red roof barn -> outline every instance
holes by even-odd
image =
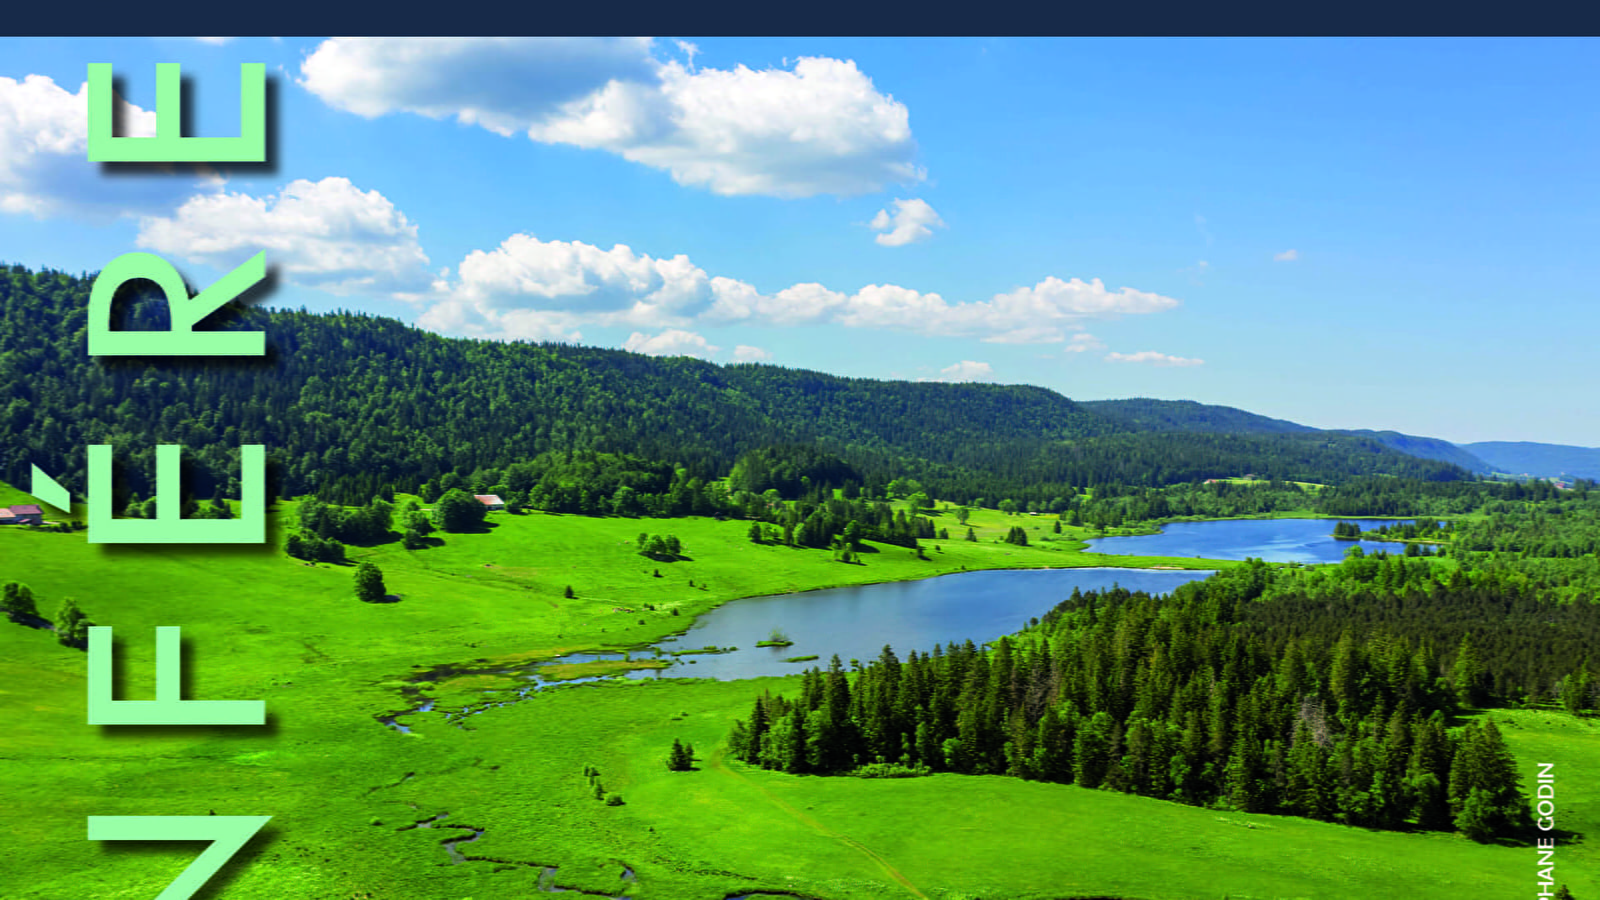
[[[36,525],[44,525],[42,508],[38,505],[32,504],[10,506],[7,511],[11,515],[7,517],[0,517],[0,523]]]

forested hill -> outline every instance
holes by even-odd
[[[1463,445],[1466,449],[1493,465],[1496,470],[1512,474],[1525,474],[1538,477],[1600,478],[1600,448],[1591,448],[1530,442],[1480,442]]]
[[[1392,431],[1352,430],[1327,431],[1285,420],[1267,417],[1231,407],[1186,401],[1135,398],[1131,399],[1079,402],[1082,407],[1122,422],[1138,430],[1232,434],[1303,434],[1346,435],[1374,440],[1392,449],[1414,457],[1439,461],[1480,474],[1488,474],[1496,468],[1469,450],[1441,439],[1416,436]],[[1578,448],[1558,448],[1553,445],[1496,444],[1482,446],[1498,448],[1548,448],[1552,450],[1582,450]],[[1592,478],[1600,468],[1600,450],[1582,452],[1590,454],[1587,476]],[[1502,471],[1525,471],[1501,467]]]
[[[365,314],[252,310],[218,313],[234,326],[266,331],[267,359],[91,359],[85,350],[89,279],[12,267],[0,274],[0,374],[10,394],[0,409],[0,479],[26,485],[30,462],[81,487],[86,443],[116,445],[125,488],[149,496],[155,443],[180,443],[192,467],[191,490],[204,497],[234,478],[239,444],[267,444],[274,488],[291,496],[311,491],[338,502],[363,502],[385,484],[406,491],[449,470],[468,476],[551,451],[614,451],[679,464],[701,478],[722,477],[747,450],[774,445],[813,445],[845,458],[870,481],[912,476],[946,499],[1052,497],[1064,487],[1111,483],[1152,485],[1250,472],[1273,478],[1335,482],[1373,472],[1448,481],[1466,474],[1454,467],[1399,454],[1370,439],[1325,434],[1241,435],[1161,433],[1111,417],[1038,387],[873,381],[763,365],[722,366],[687,358],[659,358],[597,348],[448,338]],[[122,328],[165,327],[165,306],[158,301],[118,300]]]
[[[1388,447],[1413,456],[1446,462],[1480,474],[1488,474],[1496,469],[1483,459],[1468,450],[1442,439],[1415,436],[1392,431],[1353,430],[1343,433],[1376,439]]]
[[[1092,411],[1128,424],[1139,430],[1215,433],[1252,434],[1314,433],[1318,429],[1285,420],[1266,417],[1235,408],[1183,400],[1162,400],[1147,398],[1134,398],[1117,400],[1083,401],[1079,404]]]

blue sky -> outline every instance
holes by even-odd
[[[262,249],[282,275],[273,305],[370,310],[454,335],[562,340],[727,361],[754,360],[863,377],[1035,383],[1079,399],[1143,396],[1220,403],[1320,427],[1392,429],[1454,440],[1530,440],[1600,446],[1600,402],[1592,384],[1600,268],[1599,43],[1579,40],[1359,40],[736,39],[688,37],[646,40],[11,39],[0,42],[0,260],[86,273],[129,251],[157,252],[202,286]],[[278,154],[272,170],[127,175],[102,172],[83,150],[86,64],[113,63],[136,129],[153,127],[156,62],[178,62],[191,79],[199,134],[236,134],[238,64],[262,61],[276,86]]]

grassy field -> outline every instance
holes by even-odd
[[[1534,875],[1528,848],[1482,847],[1456,837],[1368,832],[1302,820],[1193,809],[1124,795],[1000,778],[829,779],[768,773],[722,758],[722,738],[760,690],[795,691],[798,677],[737,682],[661,681],[585,683],[517,696],[517,679],[491,671],[582,650],[625,649],[689,627],[693,616],[737,597],[984,568],[1120,564],[1218,568],[1230,563],[1080,554],[1082,528],[1054,536],[1051,518],[974,512],[975,543],[946,510],[935,519],[953,535],[926,559],[887,545],[860,566],[834,563],[828,553],[749,543],[746,522],[492,515],[484,533],[446,536],[442,546],[411,553],[395,543],[350,552],[381,567],[394,602],[364,605],[352,595],[352,566],[304,565],[269,547],[93,546],[77,535],[0,528],[0,579],[30,583],[46,617],[69,595],[99,624],[116,626],[127,700],[153,697],[153,626],[183,625],[189,698],[266,700],[268,728],[109,728],[84,724],[84,653],[58,645],[50,632],[0,623],[0,771],[8,852],[0,857],[0,897],[150,900],[192,858],[197,846],[86,841],[85,815],[273,815],[267,830],[201,896],[213,899],[524,900],[554,885],[609,896],[706,900],[762,890],[822,898],[1301,897],[1490,897],[1526,890]],[[1520,760],[1558,763],[1562,829],[1588,833],[1595,819],[1595,724],[1552,713],[1495,713]],[[1561,850],[1558,873],[1580,898],[1600,892],[1600,860],[1579,842]],[[633,552],[639,531],[678,535],[688,560],[660,564]],[[694,772],[669,772],[664,761],[674,738],[692,742],[700,759]],[[617,663],[580,663],[543,673],[564,679],[611,672]],[[1030,548],[995,542],[1017,523],[1028,529]],[[433,710],[399,715],[406,734],[375,718],[412,710],[432,698]],[[456,667],[424,686],[406,678],[440,665]]]

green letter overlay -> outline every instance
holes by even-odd
[[[156,699],[152,701],[114,700],[112,648],[113,628],[106,626],[91,626],[89,630],[87,723],[102,725],[264,725],[265,705],[261,700],[219,701],[182,700],[181,695],[181,643],[179,626],[156,627]]]
[[[240,515],[234,519],[182,519],[179,495],[181,450],[179,445],[164,444],[156,446],[156,483],[157,517],[153,519],[113,519],[112,470],[112,449],[110,445],[88,445],[88,482],[89,490],[88,543],[265,543],[265,447],[259,444],[241,445],[241,479],[242,493]]]
[[[31,473],[29,493],[40,500],[66,512],[71,513],[70,494],[66,489],[36,465],[31,465]]]
[[[93,283],[89,304],[88,347],[89,355],[210,356],[265,356],[265,341],[263,332],[193,332],[194,325],[265,277],[264,252],[258,253],[191,299],[181,276],[167,261],[153,254],[133,252],[118,256],[102,270]],[[118,288],[134,279],[146,279],[157,283],[167,302],[171,326],[168,331],[111,331],[112,302]]]
[[[232,138],[183,137],[181,133],[181,84],[180,65],[173,63],[157,63],[157,133],[155,137],[117,137],[113,135],[113,115],[112,66],[106,63],[88,64],[88,159],[93,162],[167,163],[176,162],[266,162],[265,67],[263,63],[240,64],[240,136]]]
[[[87,821],[87,839],[94,840],[213,841],[155,900],[188,900],[270,820],[271,816],[88,816]]]

